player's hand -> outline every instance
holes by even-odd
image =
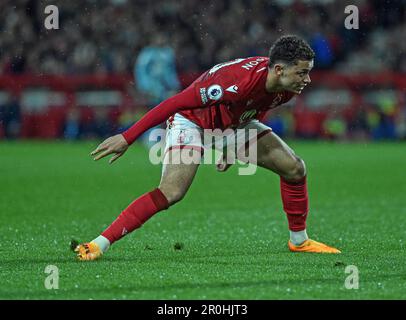
[[[114,156],[110,158],[109,162],[110,164],[120,157],[125,153],[129,146],[127,142],[121,134],[119,134],[108,138],[101,143],[95,150],[91,152],[90,156],[95,156],[93,159],[96,161],[110,154],[114,154]]]

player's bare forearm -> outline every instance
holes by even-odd
[[[120,157],[125,153],[129,146],[128,142],[124,138],[122,134],[118,134],[108,138],[101,143],[96,149],[92,151],[90,155],[95,157],[93,159],[96,161],[110,154],[114,154],[109,161],[110,164]]]

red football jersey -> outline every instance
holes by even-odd
[[[265,89],[265,84],[268,72],[268,57],[251,57],[243,59],[238,59],[216,65],[204,73],[187,88],[176,95],[167,99],[151,110],[130,128],[122,134],[129,144],[133,143],[142,133],[168,119],[171,115],[178,113],[205,129],[219,129],[234,128],[243,123],[252,119],[263,120],[267,111],[290,100],[294,94],[290,92],[267,93]]]
[[[244,59],[238,59],[216,65],[202,75],[191,84],[200,102],[202,108],[195,108],[178,112],[182,115],[200,126],[200,127],[214,129],[218,128],[223,129],[230,127],[235,127],[251,119],[257,119],[262,120],[268,111],[273,108],[290,100],[294,94],[290,92],[270,93],[266,92],[265,88],[265,84],[268,72],[269,57],[252,57]]]

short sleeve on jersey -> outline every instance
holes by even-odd
[[[237,90],[238,86],[220,77],[214,77],[216,78],[206,80],[199,82],[195,82],[195,90],[198,97],[200,103],[204,106],[209,106],[221,103],[229,103],[238,98],[238,92]],[[231,89],[235,92],[230,92]]]
[[[239,78],[233,66],[246,59],[238,59],[219,64],[213,67],[196,80],[195,85],[195,91],[203,106],[208,106],[223,103],[230,103],[235,100],[237,100],[241,97],[241,93],[239,91]]]

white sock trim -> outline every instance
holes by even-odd
[[[296,231],[289,231],[290,233],[290,241],[295,245],[299,245],[301,244],[308,239],[308,236],[305,228],[304,230],[295,232]]]
[[[99,247],[103,253],[109,249],[110,243],[108,239],[101,235],[100,235],[91,242],[95,242]]]

